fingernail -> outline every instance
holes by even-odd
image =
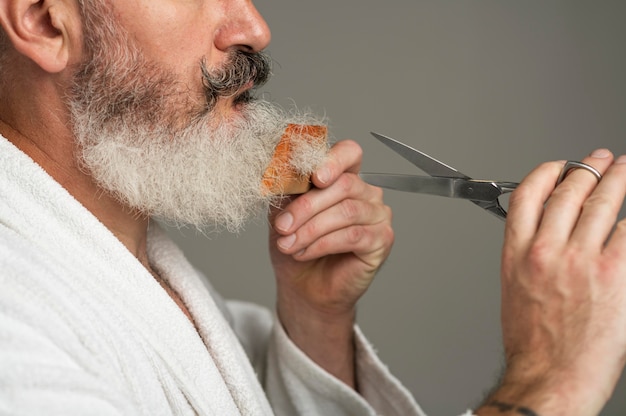
[[[293,215],[288,212],[285,212],[278,216],[278,217],[275,222],[275,227],[279,230],[284,231],[288,231],[291,226],[292,226],[294,219],[293,220]]]
[[[599,158],[606,158],[610,156],[610,151],[606,149],[595,149],[591,154],[592,157]]]
[[[277,241],[277,243],[281,248],[286,249],[292,247],[295,242],[296,238],[295,234],[292,234],[287,236],[279,238]]]
[[[626,164],[626,155],[620,155],[615,162],[617,164]]]
[[[317,177],[320,182],[324,184],[327,183],[330,179],[331,173],[330,175],[330,170],[327,168],[321,168],[317,173]]]

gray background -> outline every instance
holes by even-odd
[[[440,159],[473,177],[518,181],[541,161],[557,159],[580,159],[596,147],[608,147],[617,153],[626,153],[626,50],[626,1],[497,1],[407,0],[315,1],[259,0],[255,3],[272,28],[273,40],[268,50],[275,61],[274,78],[264,89],[268,98],[288,106],[292,102],[328,115],[334,137],[356,139],[365,150],[363,171],[418,173],[411,165],[374,140],[368,133],[373,130],[397,138]],[[406,384],[429,415],[457,415],[476,403],[493,384],[499,372],[502,357],[499,323],[499,258],[504,224],[467,202],[386,191],[386,202],[393,208],[397,239],[391,256],[360,305],[358,321],[392,371]],[[267,255],[266,225],[260,220],[241,235],[200,236],[191,231],[170,231],[186,250],[191,261],[201,268],[225,295],[274,306],[274,283]],[[626,380],[622,381],[603,415],[626,415]]]

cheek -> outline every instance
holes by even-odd
[[[216,5],[209,6],[207,1],[190,0],[182,1],[169,1],[139,1],[142,5],[137,5],[138,1],[123,2],[122,5],[117,6],[119,19],[141,49],[148,60],[162,63],[173,69],[197,64],[202,57],[207,57],[207,62],[211,62],[214,48],[214,36],[218,22],[214,20],[219,17],[219,11]],[[209,13],[209,7],[213,8],[215,13]]]

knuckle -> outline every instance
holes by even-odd
[[[580,188],[573,183],[575,182],[568,181],[564,181],[558,185],[552,193],[552,197],[565,198],[569,198],[574,195],[580,192]]]
[[[359,205],[353,200],[344,200],[340,205],[344,218],[350,221],[355,219],[359,217]]]
[[[336,183],[337,185],[344,194],[349,194],[352,190],[354,186],[354,182],[353,175],[347,174],[342,174],[338,179]]]
[[[346,231],[346,236],[348,243],[353,244],[360,242],[363,238],[365,234],[364,228],[361,226],[351,226],[353,227],[349,227]]]
[[[596,272],[597,276],[600,280],[604,280],[611,279],[615,276],[619,275],[623,272],[622,267],[618,266],[621,256],[616,256],[615,253],[608,253],[602,256],[601,261],[598,261],[595,267]]]
[[[579,244],[571,244],[564,249],[560,257],[560,263],[564,265],[567,269],[572,270],[582,270],[587,268],[586,265],[588,263],[587,258],[587,249]]]
[[[387,224],[383,229],[380,234],[385,242],[386,242],[390,245],[394,243],[395,239],[395,232],[393,228],[390,224]]]
[[[614,252],[609,251],[608,253],[603,253],[593,265],[591,270],[596,281],[598,281],[602,286],[615,287],[617,284],[620,288],[623,282],[622,278],[626,272],[626,266],[624,263],[623,254],[613,251]]]
[[[551,250],[550,243],[546,240],[538,237],[531,245],[528,250],[526,257],[526,261],[530,271],[534,275],[538,275],[545,274],[550,269],[550,265],[554,258]]]
[[[612,197],[605,193],[601,193],[595,192],[586,199],[583,204],[583,209],[592,209],[596,210],[603,209],[608,209],[613,208],[615,203]]]
[[[522,182],[511,194],[509,198],[509,207],[514,208],[519,205],[520,205],[525,201],[534,195],[536,191],[530,186]]]
[[[306,194],[302,194],[295,202],[297,205],[297,211],[303,216],[307,217],[311,216],[311,215],[314,210],[314,206],[311,198]]]
[[[320,226],[317,220],[314,218],[307,222],[298,232],[298,241],[309,241],[319,234]]]
[[[316,240],[314,246],[316,251],[319,252],[325,253],[329,251],[332,245],[331,239],[327,237],[326,237]]]

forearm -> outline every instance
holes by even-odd
[[[356,389],[355,360],[354,326],[355,314],[354,310],[340,314],[316,310],[300,302],[288,300],[290,297],[279,297],[277,308],[278,316],[282,325],[289,337],[294,343],[300,349],[319,366],[349,386]]]

